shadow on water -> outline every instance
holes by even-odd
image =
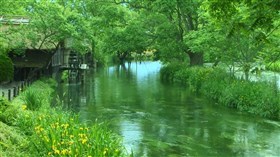
[[[61,85],[61,93],[65,93],[64,100],[68,107],[80,113],[82,121],[107,121],[113,131],[122,136],[127,150],[133,150],[135,156],[168,156],[172,157],[181,156],[279,156],[280,152],[280,123],[250,116],[239,113],[234,110],[218,106],[214,103],[202,97],[190,93],[186,87],[161,82],[159,78],[159,70],[161,66],[160,62],[143,62],[142,64],[136,63],[127,64],[124,66],[115,66],[99,70],[96,72],[88,72],[85,84],[81,85]]]

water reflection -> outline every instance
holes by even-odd
[[[124,137],[124,143],[128,151],[133,150],[135,156],[197,156],[278,156],[280,153],[280,122],[266,120],[242,114],[230,109],[218,106],[203,97],[197,96],[191,93],[184,87],[161,82],[159,78],[158,72],[161,66],[159,62],[145,62],[141,64],[135,62],[130,65],[111,67],[107,69],[102,69],[95,73],[91,73],[87,74],[85,85],[70,85],[65,87],[68,97],[65,97],[68,105],[81,113],[81,120],[88,121],[108,121],[113,131]]]

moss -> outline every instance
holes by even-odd
[[[13,63],[11,59],[7,56],[3,54],[0,54],[0,75],[1,73],[0,78],[0,83],[5,81],[9,81],[13,79],[14,71]]]

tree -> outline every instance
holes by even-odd
[[[198,31],[203,28],[204,21],[200,21],[200,6],[202,1],[198,0],[194,0],[184,1],[180,0],[170,1],[166,0],[144,1],[129,1],[130,6],[135,9],[146,14],[146,15],[150,14],[147,19],[148,20],[156,21],[154,23],[150,22],[146,22],[151,24],[158,23],[157,25],[152,25],[154,32],[153,32],[156,37],[156,42],[157,48],[161,53],[161,59],[168,61],[169,60],[174,60],[180,61],[185,60],[188,56],[191,66],[203,64],[203,52],[195,50],[188,46],[188,41],[185,37],[189,33],[193,31]],[[162,21],[159,24],[158,21]]]
[[[275,32],[279,29],[280,24],[276,22],[279,21],[280,16],[278,12],[279,8],[279,4],[275,0],[261,1],[240,0],[226,1],[220,1],[208,0],[203,3],[203,8],[209,15],[209,21],[208,26],[216,29],[216,30],[221,36],[220,40],[214,40],[213,46],[217,47],[220,52],[217,57],[224,62],[231,61],[229,63],[233,65],[236,61],[242,69],[245,75],[245,77],[248,81],[250,69],[254,66],[254,62],[258,62],[263,63],[265,56],[270,56],[271,53],[265,53],[267,48],[267,43],[275,43],[271,37],[275,36]]]

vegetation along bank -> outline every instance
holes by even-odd
[[[63,111],[59,105],[59,100],[57,103],[57,107],[51,107],[51,102],[54,95],[54,89],[56,86],[56,82],[51,79],[44,79],[35,82],[20,95],[11,102],[9,102],[1,97],[0,98],[0,157],[12,157],[49,156],[94,156],[98,157],[107,156],[127,156],[125,149],[122,145],[120,137],[109,131],[105,125],[96,123],[92,125],[86,124],[79,122],[79,115],[67,111]]]
[[[238,79],[229,75],[224,69],[217,68],[197,67],[187,67],[181,64],[170,64],[163,67],[160,72],[162,79],[180,83],[184,84],[191,90],[200,94],[202,94],[215,101],[217,105],[222,105],[227,106],[233,108],[259,116],[272,119],[280,120],[280,94],[277,85],[270,82],[253,82],[248,80]]]

